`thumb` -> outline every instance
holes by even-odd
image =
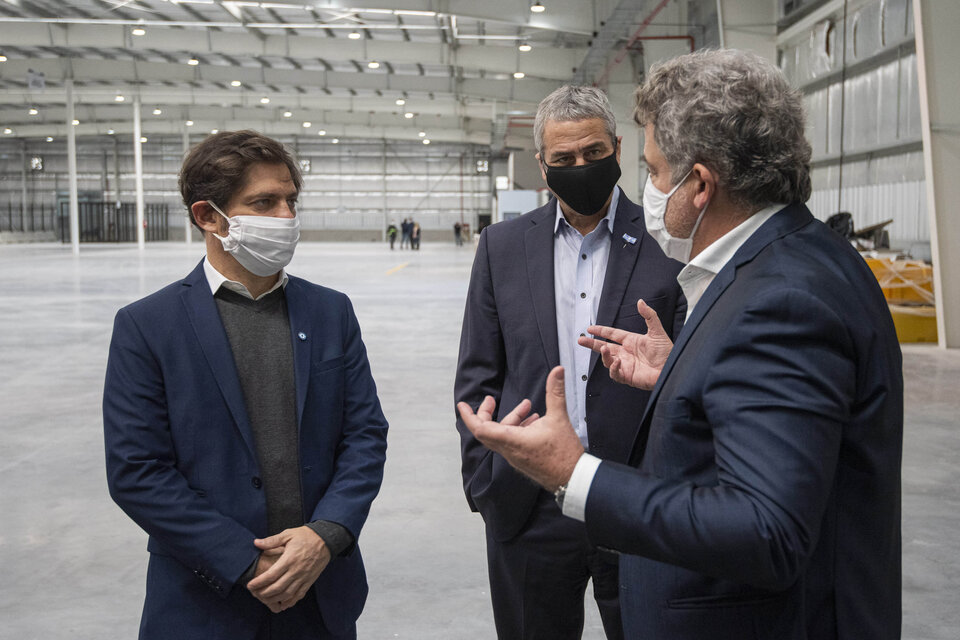
[[[546,384],[546,396],[545,401],[547,414],[561,414],[566,415],[565,385],[564,378],[564,370],[562,366],[557,366],[552,369],[548,376]]]
[[[659,318],[655,310],[648,305],[641,298],[637,303],[637,308],[639,313],[644,319],[647,325],[647,334],[665,333]]]

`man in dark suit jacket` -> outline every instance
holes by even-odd
[[[597,456],[626,463],[648,392],[613,383],[602,365],[576,342],[590,324],[601,322],[637,332],[646,329],[636,304],[639,298],[664,318],[683,320],[683,305],[676,279],[681,264],[667,258],[644,229],[642,211],[618,189],[620,151],[613,115],[603,92],[589,87],[562,87],[541,102],[535,125],[535,138],[544,177],[557,198],[519,218],[488,227],[480,236],[465,311],[455,389],[455,399],[478,406],[486,395],[494,395],[503,406],[512,406],[527,396],[541,412],[544,407],[543,384],[550,369],[561,363],[578,373],[568,387],[569,409],[577,419],[580,442]],[[593,580],[595,597],[609,638],[622,638],[617,589],[617,559],[588,543],[583,525],[563,517],[553,499],[480,444],[458,420],[462,441],[463,482],[469,506],[482,514],[486,527],[488,564],[495,620],[499,638],[560,640],[581,637],[584,594],[588,578]]]
[[[901,587],[900,526],[900,469],[903,417],[901,356],[892,321],[877,282],[858,254],[800,204],[810,196],[809,145],[805,140],[802,100],[773,65],[749,53],[727,50],[686,55],[653,68],[637,94],[636,120],[646,128],[644,155],[650,171],[644,199],[648,227],[668,253],[688,263],[679,276],[691,311],[672,351],[653,345],[651,337],[595,326],[590,332],[612,342],[586,338],[580,342],[597,350],[617,380],[640,386],[656,385],[627,465],[598,460],[583,452],[563,413],[563,370],[553,370],[547,384],[547,417],[528,421],[529,403],[523,403],[498,423],[491,422],[492,398],[475,414],[464,404],[460,408],[474,434],[548,489],[555,490],[565,515],[585,522],[592,543],[621,551],[622,604],[626,636],[652,639],[886,640],[900,637]]]
[[[140,637],[207,640],[356,638],[355,622],[364,605],[368,586],[356,541],[381,482],[387,430],[352,306],[345,295],[284,273],[300,234],[294,206],[302,182],[297,164],[281,144],[252,131],[212,135],[190,152],[181,171],[180,188],[195,224],[204,232],[207,256],[186,278],[118,311],[107,366],[103,408],[108,483],[112,497],[149,535],[150,556]]]

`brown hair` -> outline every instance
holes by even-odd
[[[180,171],[178,185],[192,223],[199,228],[190,207],[196,202],[210,200],[223,208],[234,194],[244,186],[247,172],[254,164],[282,164],[286,166],[298,191],[302,188],[302,176],[299,166],[291,154],[280,142],[251,130],[221,132],[209,136],[189,151]]]

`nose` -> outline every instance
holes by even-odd
[[[588,164],[588,163],[582,154],[577,154],[576,157],[574,166],[582,166]]]
[[[277,217],[284,218],[292,218],[296,217],[296,213],[295,206],[291,206],[289,202],[283,201],[280,207],[279,213]]]

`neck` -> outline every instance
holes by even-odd
[[[744,207],[733,203],[723,194],[717,193],[713,200],[709,203],[708,208],[700,225],[696,231],[691,250],[691,259],[695,257],[709,246],[738,226],[759,210],[762,207]]]
[[[585,236],[595,229],[603,218],[607,215],[612,199],[613,192],[612,191],[604,205],[596,214],[588,216],[580,214],[574,211],[561,200],[558,200],[560,204],[561,212],[568,224],[576,230],[583,236]]]
[[[212,232],[205,232],[205,240],[208,260],[213,267],[226,278],[243,284],[255,299],[271,288],[277,281],[279,277],[279,272],[268,276],[259,276],[252,273],[239,264],[235,258],[224,250],[220,242]]]

